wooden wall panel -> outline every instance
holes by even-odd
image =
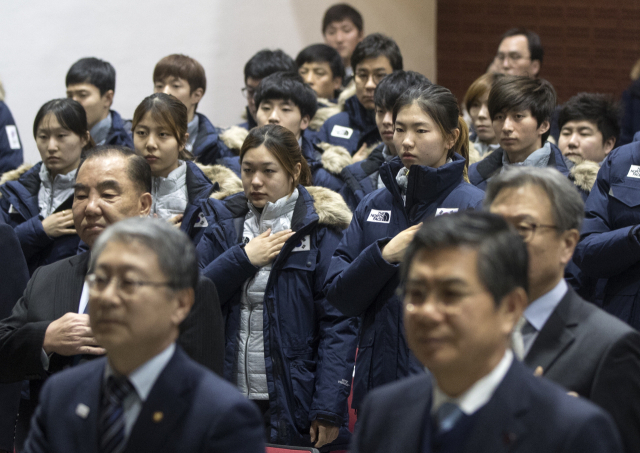
[[[613,0],[605,4],[592,0],[511,0],[507,2],[500,0],[438,0],[437,57],[438,83],[449,88],[461,100],[470,84],[485,71],[496,53],[501,34],[512,27],[521,26],[531,29],[540,35],[545,54],[540,76],[550,81],[557,90],[559,102],[564,102],[580,91],[608,93],[618,97],[630,83],[629,72],[636,60],[640,58],[640,0]]]

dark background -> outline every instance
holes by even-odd
[[[506,1],[490,0],[437,0],[437,84],[448,87],[461,102],[470,84],[485,71],[495,55],[502,34],[510,28],[523,26],[539,33],[544,51],[544,58],[539,76],[551,82],[557,90],[559,104],[579,92],[609,93],[619,99],[623,91],[631,82],[629,73],[636,60],[640,58],[640,0],[616,0],[604,1],[582,0],[510,0]]]

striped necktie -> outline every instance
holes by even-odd
[[[135,390],[125,375],[117,377],[112,375],[108,377],[106,384],[103,389],[102,402],[99,424],[100,430],[100,453],[121,453],[124,449],[126,444],[125,433],[125,422],[123,404],[124,399]]]

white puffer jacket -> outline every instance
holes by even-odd
[[[243,288],[241,298],[240,325],[238,332],[238,343],[236,370],[236,384],[239,390],[250,399],[263,400],[269,399],[265,366],[263,324],[263,306],[264,294],[271,270],[271,263],[260,268],[253,278],[247,280]],[[249,202],[249,210],[245,218],[243,232],[243,242],[247,243],[270,228],[272,234],[291,228],[291,222],[299,190],[295,189],[291,196],[281,198],[274,203],[267,202],[261,213]]]

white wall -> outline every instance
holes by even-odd
[[[109,61],[117,70],[116,93],[113,108],[127,118],[131,117],[136,106],[152,89],[152,73],[155,63],[162,57],[172,53],[183,53],[197,59],[206,69],[208,89],[198,108],[216,125],[223,126],[237,123],[246,101],[241,97],[243,64],[258,50],[264,48],[281,48],[294,57],[306,45],[321,41],[321,20],[324,10],[336,1],[320,0],[235,0],[198,0],[177,2],[166,0],[2,0],[0,7],[0,76],[6,91],[6,102],[12,111],[22,138],[26,162],[35,163],[40,159],[32,136],[32,122],[39,107],[48,100],[65,96],[65,76],[68,69],[79,58],[93,56]],[[406,69],[415,69],[435,80],[435,0],[354,0],[350,3],[363,13],[366,33],[380,31],[395,38],[403,51]]]

